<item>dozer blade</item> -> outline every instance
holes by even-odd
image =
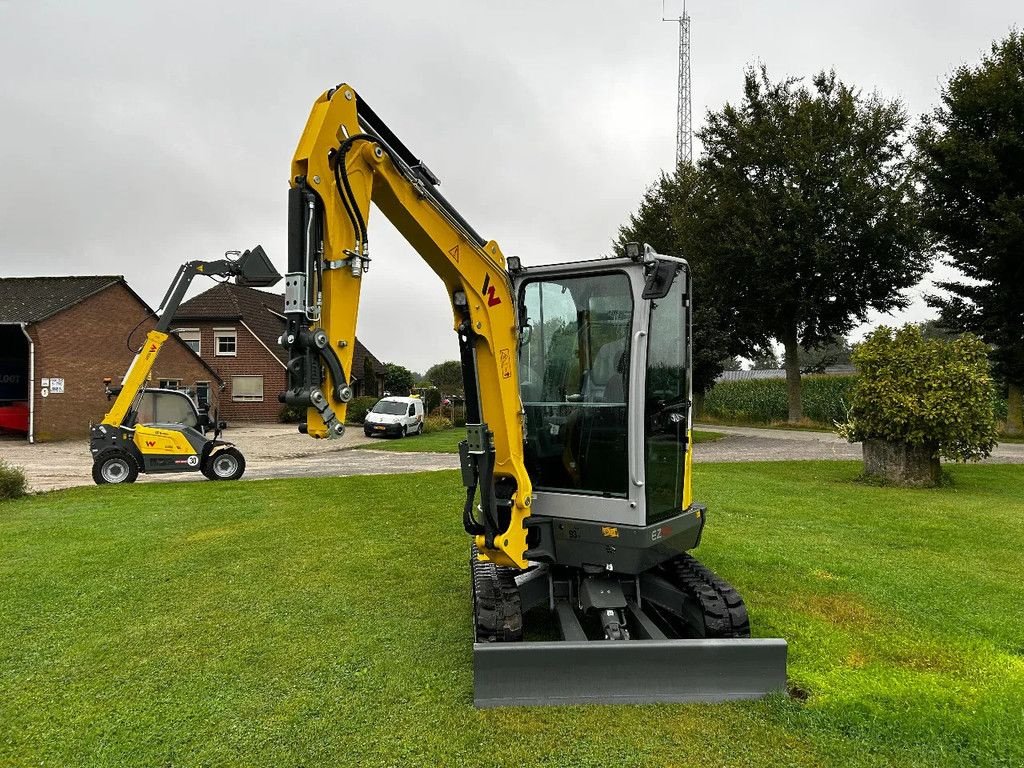
[[[734,638],[607,641],[565,641],[474,644],[474,705],[479,708],[508,706],[706,702],[760,698],[771,693],[785,690],[787,643],[783,639]]]

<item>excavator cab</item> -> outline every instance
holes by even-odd
[[[654,267],[653,251],[648,262],[623,258],[523,270],[515,277],[523,331],[519,352],[521,393],[525,412],[525,461],[535,488],[533,515],[582,517],[616,524],[645,526],[684,510],[684,488],[689,488],[685,463],[690,395],[688,354],[690,298],[687,265],[673,259],[663,297],[644,299],[643,294]]]

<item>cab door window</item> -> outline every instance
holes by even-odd
[[[628,491],[627,418],[630,343],[633,315],[633,301],[629,277],[620,271],[594,275],[543,279],[524,283],[519,294],[527,316],[524,337],[520,346],[520,388],[526,414],[526,463],[535,486],[541,490],[624,497]]]

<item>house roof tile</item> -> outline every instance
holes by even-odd
[[[0,278],[0,323],[30,323],[42,321],[116,283],[124,280],[123,276],[107,275],[103,276],[57,276]]]

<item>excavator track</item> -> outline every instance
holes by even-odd
[[[689,554],[682,554],[662,564],[663,576],[693,598],[701,608],[704,622],[702,636],[708,638],[749,638],[751,634],[749,618],[744,602],[735,588]]]
[[[521,599],[515,580],[516,569],[496,566],[492,563],[479,561],[477,557],[478,551],[475,543],[471,548],[470,563],[472,582],[475,634],[477,642],[515,642],[523,639],[523,625]]]

